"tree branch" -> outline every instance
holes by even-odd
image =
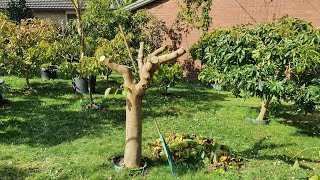
[[[161,47],[156,50],[151,54],[149,55],[152,56],[156,56],[163,52],[166,48],[167,47]]]
[[[112,70],[116,71],[118,73],[123,76],[124,82],[124,86],[129,88],[129,89],[133,90],[134,85],[133,82],[134,77],[129,67],[122,65],[118,65],[120,64],[109,62],[111,61],[104,56],[101,56],[100,59],[101,62],[106,65],[106,66]]]
[[[140,47],[138,55],[138,60],[137,58],[138,64],[139,74],[143,66],[143,58],[144,46],[144,42],[140,42]]]
[[[181,48],[179,48],[179,49],[169,54],[166,54],[158,57],[160,64],[162,64],[177,58],[184,54],[186,52],[185,49]]]
[[[179,49],[169,54],[165,54],[165,55],[159,57],[155,56],[149,56],[146,62],[141,70],[140,75],[140,80],[138,84],[136,85],[136,89],[138,94],[143,94],[150,84],[153,74],[159,69],[159,65],[161,64],[177,58],[184,54],[186,51],[182,48]],[[160,52],[160,53],[165,49],[161,48],[160,47],[161,51],[159,49],[154,52]]]

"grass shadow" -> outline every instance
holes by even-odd
[[[27,177],[27,173],[19,168],[10,166],[1,166],[0,164],[0,179],[3,180],[22,180],[26,178]]]
[[[272,149],[284,147],[294,146],[296,144],[289,144],[291,143],[278,145],[274,144],[270,144],[266,143],[267,139],[266,138],[262,138],[264,139],[260,139],[257,143],[255,143],[253,147],[244,151],[240,152],[240,154],[245,155],[245,156],[247,159],[266,160],[274,160],[276,159],[281,161],[289,165],[293,165],[294,164],[296,160],[300,162],[313,162],[320,163],[320,161],[316,161],[312,159],[308,158],[304,158],[292,157],[285,155],[261,155],[258,153],[262,150],[267,149],[273,150]],[[304,165],[300,165],[300,168],[305,169],[311,169],[313,168]]]
[[[106,111],[80,111],[67,110],[68,108],[73,102],[68,102],[61,104],[49,105],[34,96],[27,96],[24,100],[16,101],[10,103],[10,106],[1,109],[2,113],[1,114],[2,118],[0,122],[0,142],[10,144],[27,144],[31,146],[54,146],[61,143],[71,141],[82,137],[91,135],[98,136],[103,131],[106,124],[110,124],[123,127],[122,123],[118,122],[119,114],[124,114],[122,110],[114,109],[109,109]]]
[[[311,114],[305,115],[296,113],[291,111],[287,111],[279,113],[278,116],[279,117],[282,119],[278,120],[279,123],[298,128],[298,129],[297,133],[302,134],[313,137],[320,137],[320,110],[317,111]]]

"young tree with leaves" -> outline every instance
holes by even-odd
[[[320,100],[317,92],[319,92],[320,62],[320,37],[319,30],[314,29],[310,23],[305,21],[293,18],[283,17],[276,23],[267,23],[261,24],[253,29],[239,26],[224,30],[217,29],[212,33],[202,37],[198,44],[193,47],[193,56],[206,62],[206,67],[199,76],[201,80],[212,83],[212,80],[217,80],[227,88],[238,94],[242,91],[248,96],[256,96],[261,98],[261,110],[256,120],[261,122],[265,119],[266,113],[272,99],[283,100],[290,100],[300,109],[307,113],[313,111]]]
[[[27,19],[29,20],[22,20],[20,24],[14,25],[7,31],[7,35],[9,35],[6,40],[5,49],[6,47],[6,58],[3,62],[5,67],[6,67],[7,73],[12,73],[23,76],[26,80],[26,89],[31,89],[29,80],[32,75],[36,72],[38,73],[43,60],[40,56],[42,57],[46,55],[50,56],[52,52],[47,51],[51,44],[53,44],[57,36],[57,29],[51,21],[47,20]]]

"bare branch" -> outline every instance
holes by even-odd
[[[150,56],[156,56],[163,52],[166,48],[167,47],[161,47],[159,48],[153,52]]]
[[[160,64],[162,64],[166,62],[170,61],[177,58],[181,56],[186,53],[185,49],[181,48],[179,48],[179,49],[169,54],[161,55],[163,56],[158,57],[159,59]]]
[[[133,82],[134,77],[129,67],[122,65],[118,65],[120,64],[109,62],[111,61],[104,56],[101,56],[100,59],[101,62],[107,66],[107,67],[123,76],[124,82],[124,86],[127,87],[132,90],[134,85]]]
[[[138,64],[139,72],[140,72],[143,66],[143,58],[144,46],[144,42],[140,42],[140,47],[138,55],[138,59],[136,60],[138,60]]]

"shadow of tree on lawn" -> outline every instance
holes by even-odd
[[[1,166],[0,164],[0,179],[3,180],[22,180],[26,178],[27,177],[27,173],[23,170],[19,168],[15,167],[7,166]]]
[[[299,129],[297,133],[304,134],[313,137],[320,137],[320,110],[317,111],[311,114],[309,114],[305,116],[302,114],[298,114],[291,111],[284,112],[279,114],[278,117],[281,117],[282,119],[278,121],[279,123],[295,127]]]
[[[260,152],[262,150],[267,149],[271,150],[276,148],[287,147],[294,145],[295,144],[279,144],[281,145],[275,144],[270,144],[266,143],[267,139],[263,138],[264,139],[260,139],[257,143],[255,143],[253,147],[244,151],[240,152],[240,154],[244,155],[246,159],[266,160],[279,160],[289,165],[293,165],[295,163],[295,159],[296,160],[300,162],[307,162],[320,163],[320,161],[315,161],[314,159],[306,158],[291,157],[286,155],[260,155],[259,151]],[[300,164],[300,168],[307,169],[312,169],[312,167],[310,167],[303,165]]]
[[[125,112],[124,105],[122,108],[119,99],[115,99],[103,101],[104,105],[114,106],[111,108],[107,107],[101,111],[86,110],[88,111],[81,111],[81,108],[79,104],[79,110],[74,110],[75,102],[79,101],[79,95],[72,93],[71,82],[70,84],[66,81],[53,81],[51,82],[36,82],[32,84],[37,91],[29,94],[17,93],[10,95],[14,98],[18,96],[18,100],[16,99],[12,101],[5,107],[0,107],[0,142],[10,144],[27,144],[31,146],[54,146],[64,142],[71,141],[86,136],[93,135],[98,136],[102,132],[111,134],[112,130],[104,128],[107,126],[124,129]],[[54,99],[48,102],[42,98]]]

